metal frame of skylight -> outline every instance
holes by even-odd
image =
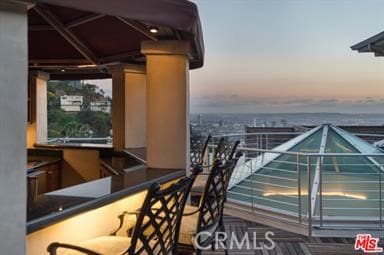
[[[363,153],[363,152],[359,145],[354,143],[351,141],[350,140],[348,136],[345,136],[344,131],[334,126],[331,126],[332,130],[333,130],[339,135],[345,139],[352,147],[356,148],[359,152]],[[383,172],[384,172],[384,170],[383,166],[379,163],[373,158],[369,156],[366,158],[374,164]]]

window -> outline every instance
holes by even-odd
[[[82,80],[70,81],[49,81],[47,90],[48,110],[48,143],[53,144],[60,144],[64,143],[75,144],[112,144],[112,120],[111,115],[112,93],[112,83],[109,78],[104,80],[90,80],[86,81]]]

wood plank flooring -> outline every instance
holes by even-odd
[[[300,235],[255,223],[246,221],[232,216],[225,216],[224,222],[225,220],[226,231],[229,236],[232,233],[237,236],[237,240],[241,240],[245,233],[248,233],[252,243],[254,239],[253,233],[256,233],[256,239],[257,247],[270,246],[270,242],[265,237],[265,232],[272,231],[275,235],[271,237],[276,244],[274,248],[269,250],[265,249],[249,249],[246,247],[240,250],[234,245],[232,249],[228,250],[228,254],[233,255],[282,255],[333,255],[356,254],[364,254],[361,252],[357,252],[353,250],[354,243],[354,239],[350,238],[322,238],[314,237],[310,238]],[[224,249],[219,249],[214,251],[209,250],[202,253],[205,255],[215,255],[224,254]],[[380,246],[384,247],[384,242],[380,241]]]

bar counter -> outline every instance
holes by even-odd
[[[28,205],[27,218],[27,234],[29,234],[84,212],[104,206],[138,192],[144,191],[153,183],[157,182],[162,184],[184,176],[186,171],[182,169],[165,169],[149,168],[142,166],[143,167],[118,175],[108,177],[59,190],[39,196],[35,201]]]

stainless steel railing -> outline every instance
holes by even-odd
[[[308,227],[308,234],[311,235],[313,229],[374,229],[383,230],[383,209],[384,153],[378,153],[367,154],[361,153],[328,153],[296,152],[244,146],[244,141],[238,149],[244,152],[245,156],[238,165],[232,177],[228,196],[230,201],[250,206],[253,212],[260,209],[287,215],[298,223]],[[213,143],[209,148],[211,153],[214,149],[215,145]]]
[[[48,140],[48,144],[79,144],[83,143],[94,144],[112,144],[112,137],[88,137],[80,138],[66,137],[63,137],[59,138],[49,138]]]

